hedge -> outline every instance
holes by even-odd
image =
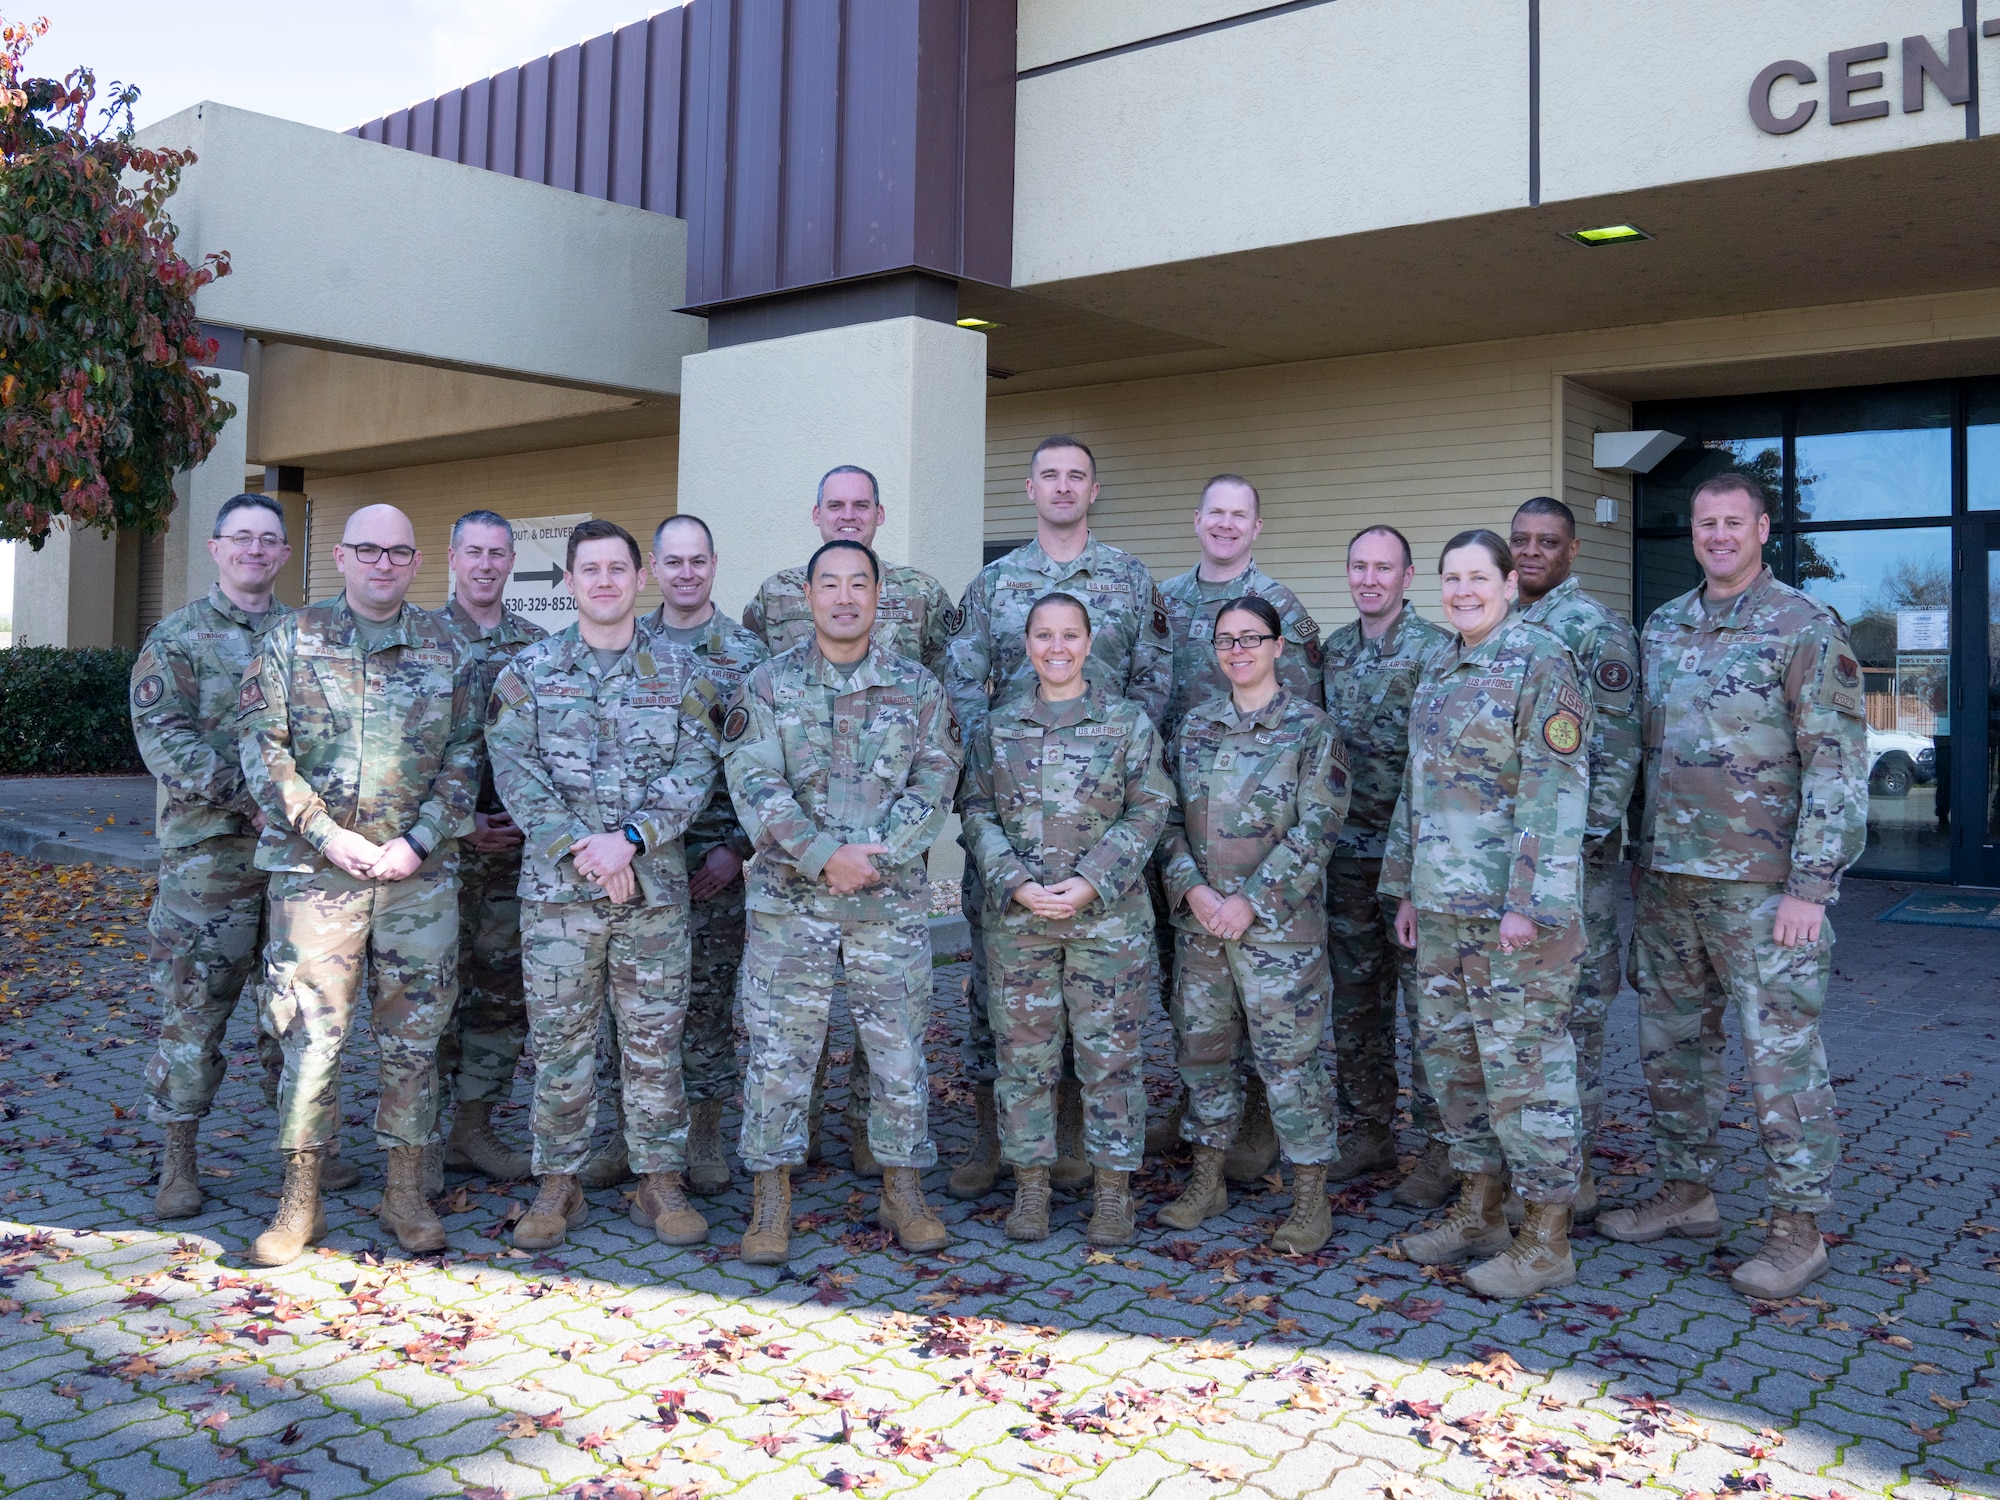
[[[119,648],[66,648],[26,646],[0,650],[0,774],[92,774],[144,772],[129,720],[129,678],[137,653]]]

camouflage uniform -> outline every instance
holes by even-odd
[[[871,632],[871,644],[918,662],[940,678],[955,616],[949,594],[938,581],[918,569],[883,562],[876,621]],[[806,585],[806,568],[799,566],[781,570],[765,581],[742,613],[743,628],[763,642],[769,655],[776,655],[813,639],[815,632]]]
[[[1755,584],[1710,616],[1699,588],[1653,613],[1642,636],[1645,808],[1636,855],[1641,870],[1634,941],[1635,986],[1640,994],[1641,1045],[1662,1169],[1667,1178],[1709,1183],[1719,1164],[1718,1126],[1725,1093],[1723,1018],[1733,1008],[1741,1028],[1773,1203],[1795,1211],[1820,1213],[1831,1206],[1830,1181],[1839,1157],[1839,1132],[1818,1023],[1830,970],[1833,932],[1825,921],[1818,943],[1787,950],[1775,945],[1772,931],[1781,895],[1828,906],[1837,898],[1839,877],[1864,849],[1868,800],[1864,683],[1844,625],[1830,609],[1774,579],[1767,568]]]
[[[735,1035],[734,1004],[745,939],[745,883],[741,876],[713,896],[692,902],[689,911],[691,965],[686,1029],[682,1045],[682,1065],[688,1100],[730,1100],[741,1086]],[[724,701],[734,696],[751,669],[769,655],[763,641],[716,610],[692,649],[702,673]],[[713,848],[725,846],[747,861],[753,850],[737,817],[723,777],[718,773],[707,802],[684,836],[688,872],[697,871]],[[661,632],[662,610],[644,617],[640,628],[655,638]]]
[[[938,680],[919,664],[877,646],[846,677],[809,641],[753,668],[730,708],[723,729],[725,768],[732,799],[756,852],[747,870],[748,933],[740,987],[749,1046],[740,1154],[751,1173],[804,1164],[807,1144],[807,1105],[827,1026],[836,964],[844,964],[848,1003],[870,1064],[869,1146],[885,1167],[927,1167],[936,1161],[927,1123],[928,1081],[923,1047],[932,981],[925,854],[947,815],[959,768],[958,733]],[[883,881],[854,895],[835,895],[820,877],[828,860],[847,843],[881,843],[891,852],[873,857]]]
[[[248,984],[254,1007],[268,877],[254,866],[256,804],[245,787],[235,724],[240,679],[266,633],[292,612],[276,600],[256,624],[217,587],[155,625],[131,673],[131,717],[142,758],[167,794],[157,828],[161,859],[158,890],[148,923],[161,1008],[159,1045],[148,1067],[149,1116],[156,1125],[197,1120],[206,1115],[226,1068],[220,1045],[230,1016]],[[257,1045],[269,1073],[283,1067],[277,1040],[259,1024]]]
[[[370,977],[372,1027],[379,1052],[378,1142],[384,1147],[424,1146],[436,1139],[436,1049],[455,1006],[457,986],[456,839],[469,830],[478,787],[480,748],[475,664],[461,659],[452,635],[438,619],[407,604],[371,650],[360,639],[344,594],[293,614],[265,636],[261,655],[242,677],[238,705],[244,776],[267,820],[255,861],[271,874],[266,1023],[285,1044],[277,1149],[295,1151],[329,1145],[337,1129],[339,1065],[365,967]],[[392,883],[358,879],[333,866],[320,851],[343,828],[383,845],[407,835],[428,852],[414,875]]]
[[[1165,719],[1173,688],[1172,639],[1167,607],[1144,564],[1134,556],[1092,538],[1078,556],[1065,564],[1050,559],[1037,541],[1030,541],[987,566],[973,579],[955,616],[943,678],[964,734],[977,739],[990,709],[1010,697],[1035,693],[1037,680],[1026,656],[1025,625],[1033,604],[1047,593],[1061,590],[1081,599],[1088,609],[1093,633],[1087,678],[1141,707],[1157,728]],[[961,1052],[966,1078],[979,1082],[994,1081],[997,1071],[982,928],[985,904],[976,860],[967,859],[962,886],[962,910],[972,930],[973,966],[968,998],[968,1025]]]
[[[1234,1060],[1246,1030],[1285,1157],[1296,1165],[1329,1163],[1336,1153],[1332,1097],[1320,1055],[1328,987],[1323,872],[1336,833],[1349,810],[1350,786],[1345,750],[1329,718],[1314,705],[1282,688],[1263,708],[1245,717],[1225,693],[1188,712],[1174,737],[1169,759],[1180,794],[1160,847],[1159,863],[1178,938],[1172,1013],[1189,1100],[1182,1138],[1199,1145],[1227,1150],[1243,1113],[1244,1091]],[[1241,940],[1225,941],[1210,935],[1188,904],[1189,893],[1201,885],[1248,899],[1257,916]]]
[[[1586,1154],[1598,1129],[1604,1107],[1603,1059],[1607,1013],[1621,986],[1617,912],[1617,888],[1623,827],[1639,771],[1641,740],[1637,636],[1628,621],[1584,592],[1578,580],[1571,577],[1518,614],[1549,631],[1569,648],[1594,711],[1588,757],[1590,784],[1583,872],[1583,915],[1585,947],[1569,1029],[1577,1050],[1578,1089]]]
[[[499,1103],[507,1098],[528,1031],[520,957],[521,912],[518,893],[522,851],[482,852],[462,844],[459,851],[459,999],[438,1048],[438,1073],[453,1099],[462,1102]],[[436,614],[455,632],[460,648],[475,668],[475,703],[487,704],[501,667],[527,645],[546,636],[541,626],[509,610],[489,632],[455,601]],[[476,812],[490,814],[503,811],[490,763],[483,762]]]
[[[1277,659],[1278,682],[1294,699],[1320,707],[1323,703],[1322,669],[1323,656],[1318,625],[1292,590],[1263,572],[1252,561],[1242,573],[1222,583],[1203,581],[1198,565],[1160,585],[1173,642],[1172,695],[1161,729],[1169,739],[1186,713],[1231,690],[1231,684],[1221,670],[1213,646],[1215,615],[1221,602],[1246,595],[1268,600],[1279,613],[1287,646]]]
[[[1004,1159],[1018,1166],[1049,1166],[1057,1160],[1055,1097],[1066,1037],[1071,1038],[1083,1097],[1085,1156],[1093,1166],[1129,1172],[1142,1164],[1146,1109],[1142,1042],[1153,920],[1143,876],[1173,800],[1154,726],[1140,707],[1092,685],[1081,698],[1052,703],[1019,695],[996,707],[969,752],[962,818],[990,904],[983,930],[991,987],[991,1028],[998,1041],[997,1099]],[[1072,919],[1052,920],[1037,916],[1011,899],[1023,883],[1054,884],[1079,875],[1098,890],[1098,899]]]
[[[1413,1038],[1411,1109],[1414,1126],[1428,1138],[1440,1138],[1437,1108],[1416,1057],[1421,1048],[1416,953],[1397,944],[1393,932],[1395,903],[1379,893],[1383,855],[1408,753],[1411,703],[1424,662],[1453,635],[1406,604],[1382,637],[1368,640],[1357,620],[1335,631],[1322,642],[1324,703],[1345,745],[1352,776],[1352,805],[1338,834],[1328,872],[1328,948],[1333,977],[1329,1022],[1338,1061],[1337,1096],[1341,1118],[1350,1125],[1364,1121],[1392,1133],[1397,1112],[1396,1010],[1399,991]]]
[[[1458,1172],[1496,1174],[1511,1167],[1516,1188],[1531,1203],[1569,1203],[1575,1199],[1581,1163],[1575,1049],[1567,1029],[1582,948],[1581,863],[1587,808],[1591,714],[1566,647],[1541,628],[1512,617],[1470,650],[1455,641],[1431,656],[1415,695],[1403,789],[1392,819],[1380,890],[1386,897],[1411,899],[1418,913],[1422,1062]],[[1527,950],[1506,955],[1500,947],[1500,920],[1505,913],[1525,914],[1543,929]]]
[[[688,1120],[681,1053],[689,980],[688,895],[682,836],[709,796],[716,777],[720,701],[689,652],[639,633],[610,667],[600,667],[576,624],[518,654],[499,675],[489,707],[486,739],[501,795],[527,837],[520,886],[528,1015],[535,1051],[533,1168],[537,1176],[579,1173],[586,1164],[595,1116],[596,1040],[607,1009],[615,1016],[629,1160],[640,1174],[685,1169]],[[639,891],[634,901],[615,903],[565,861],[579,840],[630,827],[644,844],[632,863]]]

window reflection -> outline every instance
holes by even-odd
[[[1950,533],[1943,527],[1932,529],[1800,533],[1796,539],[1799,588],[1837,609],[1847,623],[1863,670],[1868,724],[1869,789],[1868,846],[1858,868],[1944,875],[1949,871],[1949,795],[1940,795],[1939,769],[1949,737]]]
[[[1783,442],[1783,407],[1775,398],[1651,404],[1634,416],[1644,428],[1661,428],[1681,435],[1684,442],[1638,481],[1638,524],[1643,528],[1684,528],[1690,525],[1689,497],[1702,480],[1732,468],[1756,476],[1763,486],[1774,521],[1782,516]]]
[[[1854,392],[1811,393],[1800,398],[1795,448],[1798,521],[1868,520],[1902,516],[1949,515],[1951,507],[1951,402],[1949,388],[1921,386]]]
[[[1966,453],[1967,461],[1967,503],[1970,510],[2000,510],[2000,382],[1982,382],[1971,386],[1967,406]]]

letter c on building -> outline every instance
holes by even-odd
[[[1781,117],[1772,113],[1770,91],[1779,78],[1790,78],[1802,85],[1810,85],[1818,81],[1815,71],[1805,63],[1797,60],[1781,60],[1768,65],[1757,74],[1749,90],[1748,105],[1751,118],[1758,128],[1767,134],[1780,135],[1796,132],[1812,119],[1817,109],[1818,99],[1804,99],[1791,114]]]

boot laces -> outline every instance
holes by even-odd
[[[775,1233],[781,1226],[780,1221],[783,1214],[781,1188],[773,1181],[768,1187],[760,1180],[753,1207],[753,1232],[764,1233]]]
[[[1027,1211],[1037,1213],[1046,1211],[1050,1200],[1050,1189],[1047,1177],[1043,1176],[1037,1179],[1023,1179],[1018,1185],[1019,1207]]]
[[[1100,1178],[1094,1186],[1093,1201],[1094,1210],[1099,1213],[1114,1214],[1122,1212],[1122,1201],[1123,1195],[1114,1181]]]

